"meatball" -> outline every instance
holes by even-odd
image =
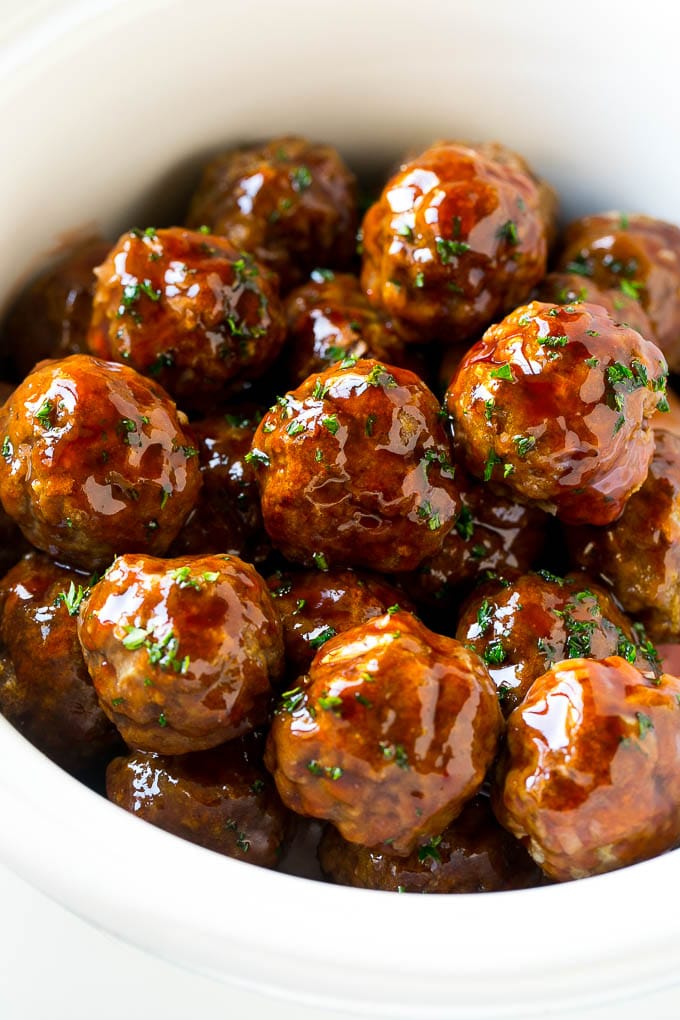
[[[607,524],[621,515],[625,502],[644,482],[653,453],[653,434],[647,424],[656,409],[665,410],[666,363],[658,348],[625,325],[615,324],[602,307],[585,303],[562,306],[534,302],[517,310],[489,330],[465,357],[447,392],[446,404],[454,422],[456,438],[470,472],[487,482],[498,482],[522,501],[534,501],[567,523]]]
[[[639,636],[608,592],[585,576],[559,577],[545,570],[525,575],[514,580],[496,579],[481,586],[464,607],[456,633],[457,639],[473,649],[485,662],[498,689],[499,697],[506,715],[522,702],[532,683],[557,661],[583,657],[604,658],[611,655],[620,655],[643,670],[654,672],[656,668],[656,653],[651,646],[639,647]]]
[[[278,274],[284,291],[301,282],[316,265],[344,269],[354,255],[357,221],[356,180],[333,147],[315,144],[298,137],[281,137],[263,144],[229,151],[214,158],[204,169],[201,181],[191,203],[187,223],[193,227],[208,225],[213,233],[227,237],[233,244],[250,252],[260,261]]]
[[[354,887],[404,892],[437,893],[473,893],[525,888],[543,884],[543,876],[519,842],[498,825],[489,807],[487,798],[480,796],[467,803],[458,817],[440,834],[404,858],[346,842],[332,825],[326,827],[319,846],[318,853],[323,872],[332,882]]]
[[[335,569],[327,572],[305,571],[283,573],[279,571],[270,577],[267,582],[282,621],[288,671],[296,677],[308,670],[316,653],[331,637],[399,608],[410,610],[410,604],[401,591],[379,577],[344,569]]]
[[[523,704],[508,719],[507,750],[497,778],[495,810],[500,822],[525,844],[535,861],[550,878],[561,881],[607,872],[654,856],[677,845],[680,840],[680,680],[667,674],[659,679],[646,677],[620,657],[609,657],[600,662],[580,658],[555,664],[551,670],[536,681]]]
[[[536,290],[534,296],[539,301],[564,305],[586,302],[603,307],[615,322],[624,322],[647,339],[654,340],[654,335],[649,319],[637,299],[630,294],[617,289],[599,287],[590,280],[574,273],[553,272],[548,274]]]
[[[87,334],[92,311],[92,300],[95,284],[94,268],[104,259],[110,247],[109,242],[96,238],[81,242],[62,255],[59,260],[40,273],[20,294],[11,308],[2,326],[2,349],[10,364],[12,373],[20,380],[40,361],[47,357],[60,358],[70,355],[87,352]]]
[[[298,385],[311,375],[322,371],[347,358],[372,358],[396,365],[403,365],[405,361],[405,347],[392,322],[366,298],[356,277],[346,274],[335,274],[326,270],[316,270],[312,275],[312,280],[289,294],[285,305],[288,323],[288,366],[292,385]]]
[[[640,619],[653,641],[680,641],[680,436],[658,430],[655,434],[656,445],[648,476],[641,489],[631,497],[619,519],[604,528],[585,527],[569,529],[568,539],[576,563],[595,575],[599,574],[610,584],[625,610]]]
[[[150,557],[129,555],[119,557],[81,605],[78,626],[79,637],[87,665],[103,708],[130,746],[163,754],[176,754],[209,749],[249,731],[267,720],[272,695],[271,682],[278,680],[283,668],[282,628],[265,583],[250,565],[230,555],[163,560]]]
[[[249,561],[260,562],[268,557],[271,547],[264,530],[255,471],[252,465],[245,459],[250,449],[260,413],[253,408],[234,408],[224,415],[194,422],[191,427],[199,453],[199,463],[203,484],[197,506],[191,513],[171,549],[171,555],[231,552]]]
[[[186,421],[158,385],[125,366],[103,362],[85,355],[75,355],[60,361],[43,362],[29,375],[0,410],[0,499],[5,510],[35,547],[75,566],[92,569],[107,565],[119,550],[164,554],[198,497],[200,477],[193,440],[185,427]]]
[[[274,277],[246,253],[238,250],[224,239],[178,228],[134,230],[122,236],[96,272],[97,280],[88,343],[93,355],[123,362],[160,383],[180,404],[201,407],[208,397],[220,398],[241,380],[259,378],[277,357],[285,337],[285,318]]]
[[[107,797],[119,806],[166,831],[218,853],[264,867],[275,868],[285,848],[290,824],[289,815],[279,798],[271,778],[254,753],[248,736],[214,749],[181,756],[163,756],[141,751],[113,760],[106,771]]]
[[[249,458],[257,466],[264,522],[271,539],[288,559],[325,569],[330,565],[364,566],[377,571],[394,572],[414,569],[422,560],[438,552],[459,508],[448,439],[441,420],[438,402],[423,382],[408,370],[386,367],[374,360],[348,361],[311,378],[281,399],[260,422]]]
[[[3,668],[0,677],[0,711],[30,742],[65,770],[78,775],[104,762],[118,749],[120,737],[100,707],[81,652],[77,634],[77,616],[79,605],[87,591],[88,577],[52,563],[44,554],[32,553],[21,560],[2,580],[0,590],[2,609],[0,620]]]
[[[445,538],[441,551],[422,563],[416,571],[402,576],[399,580],[416,604],[442,609],[458,601],[462,594],[466,593],[470,583],[487,576],[489,572],[502,574],[526,572],[533,566],[545,543],[548,518],[540,509],[520,504],[463,476],[461,469],[457,465],[455,477],[460,489],[461,507],[456,517],[454,527]]]
[[[650,337],[658,343],[673,371],[680,371],[680,229],[672,224],[640,214],[629,215],[612,212],[582,218],[571,223],[566,229],[557,268],[566,272],[579,275],[599,288],[616,290],[640,304],[654,330]]]
[[[430,632],[412,615],[401,611],[379,617],[330,639],[317,654],[300,685],[286,692],[272,724],[264,762],[272,772],[284,803],[298,813],[331,821],[347,841],[404,856],[440,833],[460,812],[465,802],[477,793],[495,753],[502,723],[494,686],[481,660],[456,641]]]
[[[477,337],[490,323],[522,302],[545,274],[549,242],[557,204],[552,190],[536,178],[522,158],[498,145],[473,146],[442,141],[404,164],[386,185],[378,201],[369,209],[363,223],[363,254],[362,283],[370,299],[385,309],[387,314],[418,333],[421,339],[435,338],[449,344]]]

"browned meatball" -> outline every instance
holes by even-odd
[[[346,569],[334,569],[326,572],[304,571],[283,573],[279,571],[270,577],[267,582],[282,621],[288,672],[296,677],[308,670],[316,653],[331,637],[399,608],[410,611],[410,602],[401,591],[379,577]]]
[[[592,574],[599,574],[609,584],[625,609],[641,621],[653,641],[672,641],[680,639],[680,437],[657,429],[655,451],[645,483],[629,500],[621,517],[604,528],[586,527],[568,530],[569,543],[576,562]]]
[[[60,358],[87,351],[86,339],[92,311],[92,300],[95,284],[94,268],[104,259],[110,247],[110,243],[97,238],[84,241],[72,248],[36,277],[21,293],[11,308],[1,328],[1,346],[17,378],[21,379],[41,360],[48,357]]]
[[[260,422],[249,458],[257,466],[264,522],[271,539],[288,559],[325,569],[330,565],[364,566],[377,571],[393,572],[414,569],[422,560],[436,553],[454,522],[459,503],[448,439],[441,421],[439,403],[421,380],[408,370],[384,366],[372,360],[349,360],[309,380],[280,400]]]
[[[272,696],[271,682],[277,680],[283,669],[282,628],[265,583],[252,567],[236,557],[225,555],[163,560],[142,556],[120,556],[81,605],[78,631],[87,666],[104,709],[130,746],[169,755],[209,749],[265,723]]]
[[[301,137],[280,137],[262,145],[233,150],[220,155],[207,164],[189,211],[188,224],[193,227],[208,225],[215,234],[224,235],[236,246],[253,253],[257,259],[278,273],[284,290],[301,282],[315,266],[346,267],[354,253],[357,222],[356,181],[333,146],[314,144]]]
[[[92,353],[100,357],[122,362],[157,380],[181,405],[202,407],[208,397],[218,398],[241,380],[260,377],[277,357],[285,337],[285,318],[274,277],[246,253],[221,238],[179,228],[124,233],[98,270],[88,342]]]
[[[409,613],[398,612],[377,618],[330,639],[318,653],[300,685],[286,693],[272,723],[265,761],[272,772],[283,801],[296,812],[332,821],[347,841],[405,856],[440,832],[459,814],[463,806],[479,789],[496,750],[502,721],[494,687],[481,660],[455,640],[432,633]]]
[[[607,591],[585,576],[559,577],[547,571],[537,571],[512,580],[496,579],[481,586],[464,607],[456,633],[457,639],[476,651],[486,664],[495,683],[506,715],[522,702],[532,683],[558,660],[589,657],[601,659],[611,655],[620,655],[647,672],[657,672],[656,653],[652,646],[639,647],[639,636]]]
[[[3,657],[7,656],[0,678],[0,711],[29,741],[68,772],[79,773],[104,762],[118,747],[121,738],[100,707],[82,655],[77,635],[77,613],[88,584],[88,577],[52,563],[46,556],[34,552],[22,560],[2,579],[0,593],[2,605],[0,636]]]
[[[442,141],[404,164],[386,185],[378,201],[368,210],[363,225],[363,256],[362,283],[370,299],[383,307],[391,317],[418,331],[421,339],[436,338],[448,344],[473,338],[498,317],[520,304],[544,275],[555,210],[554,192],[536,178],[522,158],[498,145],[471,146]]]
[[[422,563],[416,571],[402,576],[400,581],[415,603],[442,609],[456,602],[469,588],[470,583],[492,572],[503,574],[528,571],[534,564],[545,543],[548,518],[544,511],[520,504],[464,476],[461,468],[456,466],[456,476],[462,505],[456,517],[454,527],[445,538],[441,551]]]
[[[421,893],[473,893],[525,888],[542,884],[543,876],[520,843],[497,824],[486,799],[480,796],[467,803],[458,817],[442,832],[404,858],[346,842],[332,825],[326,826],[318,851],[321,867],[328,878],[335,883],[362,888]]]
[[[197,506],[191,513],[171,549],[171,555],[231,552],[249,561],[259,562],[265,559],[271,550],[263,525],[255,469],[245,458],[250,449],[257,424],[262,415],[254,409],[246,407],[242,409],[234,408],[224,415],[194,422],[192,430],[199,453],[199,462],[203,484]]]
[[[646,313],[636,298],[620,289],[600,288],[591,280],[575,273],[554,272],[547,275],[533,295],[539,301],[564,305],[586,302],[599,305],[605,309],[614,321],[629,325],[647,339],[654,340],[654,333]]]
[[[174,835],[227,856],[265,867],[276,867],[284,850],[290,826],[289,814],[281,802],[271,778],[262,766],[249,735],[212,750],[172,757],[141,751],[113,760],[107,770],[106,782],[108,798],[122,808]]]
[[[43,362],[29,375],[0,410],[0,497],[5,510],[19,525],[29,541],[52,556],[88,570],[107,565],[118,550],[164,553],[198,498],[200,480],[196,451],[184,417],[159,387],[127,367],[101,361],[85,355],[75,355],[60,361]]]
[[[658,348],[629,327],[614,323],[602,307],[585,303],[562,306],[534,302],[517,310],[489,330],[467,354],[449,388],[446,401],[467,466],[476,477],[502,485],[522,501],[534,501],[568,523],[605,524],[619,517],[628,498],[643,484],[653,452],[653,434],[647,424],[656,409],[665,409],[666,363]]]
[[[317,270],[312,273],[312,280],[290,293],[286,301],[286,311],[288,324],[287,358],[291,385],[296,386],[314,373],[320,372],[349,357],[374,359],[395,365],[403,365],[406,357],[404,344],[391,321],[366,298],[356,277],[346,274],[336,274],[326,270]]]
[[[662,350],[672,370],[680,371],[680,229],[670,223],[639,214],[628,215],[612,212],[580,218],[567,226],[557,268],[592,281],[597,287],[614,289],[639,302],[651,324],[654,339]]]
[[[602,662],[580,659],[559,663],[534,683],[527,697],[508,720],[507,753],[499,771],[495,809],[500,822],[524,842],[535,861],[549,877],[561,881],[602,873],[655,856],[677,845],[680,840],[680,680],[667,674],[659,679],[646,677],[623,659],[611,656]]]

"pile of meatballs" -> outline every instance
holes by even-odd
[[[0,410],[0,712],[47,757],[141,819],[226,856],[284,870],[302,847],[329,881],[372,889],[443,893],[517,889],[599,874],[680,846],[680,682],[670,664],[680,637],[680,435],[667,371],[680,371],[680,228],[645,215],[616,212],[587,216],[557,232],[557,197],[520,156],[500,145],[439,142],[397,166],[380,194],[361,204],[356,179],[333,147],[285,137],[220,154],[205,166],[181,226],[133,228],[112,243],[90,238],[43,271],[15,300],[2,325],[3,405]]]

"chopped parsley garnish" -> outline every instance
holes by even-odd
[[[190,576],[190,566],[185,566],[173,570],[169,572],[170,578],[176,582],[180,588],[192,588],[196,590],[201,590],[201,584],[197,579]]]
[[[423,288],[425,283],[425,279],[423,271],[418,271],[414,279],[414,286],[419,289]]]
[[[343,769],[338,766],[322,766],[316,759],[312,759],[307,765],[307,769],[315,776],[324,776],[333,781],[338,780],[343,774]]]
[[[396,613],[401,611],[401,608],[399,604],[395,603],[387,608],[387,615],[393,615]]]
[[[477,622],[479,629],[479,636],[483,635],[491,624],[493,617],[493,611],[490,603],[488,599],[484,599],[477,613]]]
[[[549,335],[549,336],[538,338],[538,345],[550,348],[559,348],[564,347],[569,343],[569,339],[567,335]]]
[[[499,379],[510,381],[514,379],[513,373],[510,364],[506,363],[495,368],[490,371],[490,378]]]
[[[513,440],[517,448],[518,456],[523,459],[527,456],[530,451],[533,450],[537,442],[536,437],[532,436],[514,435]]]
[[[599,364],[599,359],[595,357],[592,357],[585,359],[585,364],[592,368],[596,368]]]
[[[398,228],[397,233],[408,240],[413,241],[414,237],[414,233],[412,227],[406,223],[402,223]]]
[[[485,401],[484,404],[485,412],[484,410],[485,417],[487,422],[491,422],[491,419],[495,409],[495,400],[492,398]]]
[[[408,755],[402,744],[393,744],[381,741],[379,745],[384,759],[389,761],[393,761],[402,769],[407,770],[409,767]]]
[[[41,406],[34,416],[39,422],[44,429],[50,429],[51,425],[50,416],[54,408],[54,406],[50,400],[46,400]]]
[[[644,285],[640,282],[633,281],[625,278],[620,281],[620,289],[628,297],[638,301],[640,300],[640,292],[643,286]]]
[[[438,236],[435,240],[436,250],[442,264],[446,265],[450,262],[452,258],[460,255],[470,250],[470,245],[466,242],[446,239]]]
[[[441,527],[441,520],[438,511],[434,510],[430,501],[425,501],[422,505],[417,508],[417,514],[418,518],[427,522],[429,530],[434,531]]]
[[[483,660],[488,665],[500,665],[506,660],[507,654],[502,642],[499,638],[494,638],[483,651]]]
[[[474,522],[472,513],[468,507],[463,506],[456,517],[455,523],[455,527],[458,533],[465,541],[469,541],[474,536]]]
[[[343,704],[343,700],[340,696],[325,694],[317,699],[320,708],[326,711],[336,711],[341,709]]]
[[[588,256],[584,254],[578,254],[574,259],[567,263],[565,267],[565,272],[591,278],[593,274],[593,269],[588,260]]]
[[[325,556],[322,552],[315,552],[312,556],[313,563],[317,568],[322,571],[326,571],[329,569],[327,560]]]
[[[320,283],[332,281],[336,276],[332,270],[324,268],[315,268],[311,273],[311,279],[315,282]]]
[[[332,626],[327,626],[321,630],[318,634],[309,641],[310,646],[315,649],[322,647],[330,638],[336,636],[337,632]]]
[[[247,463],[259,466],[270,467],[270,460],[268,455],[264,452],[256,448],[252,448],[245,456],[243,460]]]
[[[293,712],[301,705],[305,697],[305,692],[298,686],[282,693],[280,702],[278,707],[279,711]]]
[[[375,414],[368,414],[365,425],[365,432],[366,436],[371,437],[373,434],[374,426],[377,419]]]
[[[381,386],[384,388],[393,388],[397,387],[397,383],[393,375],[387,372],[383,365],[375,364],[366,377],[366,384],[376,387]]]
[[[290,422],[286,428],[286,432],[289,436],[293,437],[298,435],[305,431],[305,427],[304,422],[298,419]]]
[[[431,838],[429,842],[418,848],[418,860],[423,864],[428,858],[438,862],[442,860],[438,848],[442,840],[442,836],[440,835]]]
[[[483,476],[483,480],[487,482],[491,479],[494,467],[502,462],[501,458],[499,458],[493,450],[490,450],[488,454]]]
[[[185,674],[189,670],[190,660],[187,656],[180,660],[176,657],[179,650],[179,642],[170,628],[162,637],[156,637],[152,628],[142,628],[129,625],[125,627],[126,635],[121,642],[127,650],[135,651],[145,647],[150,662],[164,670],[171,670],[177,673]]]
[[[644,739],[647,734],[655,728],[651,718],[643,712],[636,712],[636,716],[638,724],[638,728],[640,739]]]
[[[78,615],[81,603],[86,598],[89,593],[90,589],[79,584],[77,590],[73,581],[72,581],[67,592],[62,591],[57,596],[54,603],[55,607],[63,603],[70,616],[74,616]]]
[[[312,393],[312,398],[316,400],[324,400],[330,388],[330,384],[322,384],[321,380],[317,377]]]
[[[321,425],[333,435],[337,434],[339,427],[339,423],[336,415],[335,414],[324,417],[321,421]]]
[[[4,459],[7,460],[11,459],[13,456],[13,447],[8,435],[5,435],[2,446],[1,454]]]
[[[310,187],[312,183],[312,176],[308,167],[303,165],[295,168],[290,172],[290,178],[293,189],[298,192],[302,192]]]
[[[517,245],[519,242],[519,235],[516,223],[510,219],[503,224],[497,231],[497,237],[506,239],[510,245]]]
[[[633,665],[637,657],[637,649],[635,644],[631,641],[627,639],[619,628],[619,638],[617,646],[616,654],[620,656]]]

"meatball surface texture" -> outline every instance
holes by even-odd
[[[477,793],[494,756],[501,729],[501,717],[494,686],[481,660],[453,639],[434,634],[407,612],[380,617],[328,640],[313,661],[308,675],[283,696],[270,731],[265,762],[273,775],[284,803],[298,813],[331,821],[347,841],[404,856],[439,833],[460,813],[465,802]]]
[[[585,303],[563,306],[535,302],[519,308],[485,333],[464,358],[447,392],[446,403],[454,422],[455,436],[470,472],[487,483],[499,484],[522,501],[533,502],[568,523],[607,524],[620,515],[627,500],[644,482],[653,453],[653,434],[648,425],[654,411],[667,409],[665,391],[667,367],[660,349],[627,326],[614,323],[602,307]]]
[[[18,523],[28,541],[51,556],[87,570],[105,567],[119,551],[164,553],[198,498],[201,483],[196,450],[185,419],[160,387],[126,367],[79,354],[62,360],[41,362],[0,409],[0,498],[6,512]]]
[[[112,802],[161,829],[218,853],[264,867],[275,868],[284,849],[289,827],[289,815],[279,798],[271,778],[260,762],[249,735],[214,749],[181,756],[164,756],[142,751],[114,759],[108,766],[106,780],[107,796]]]
[[[490,323],[527,299],[531,290],[544,276],[556,205],[553,190],[537,179],[521,157],[496,144],[473,146],[443,141],[404,163],[387,184],[377,202],[369,208],[363,223],[363,255],[362,284],[369,298],[397,320],[414,329],[422,340],[435,338],[448,345],[478,336]]]
[[[250,146],[220,154],[207,164],[189,210],[188,224],[196,228],[207,224],[214,234],[226,236],[238,249],[245,249],[279,275],[284,291],[301,282],[315,266],[345,269],[354,254],[357,222],[356,180],[332,146],[315,144],[301,137],[280,137],[262,145]]]
[[[220,398],[236,383],[261,376],[277,357],[285,338],[285,320],[275,278],[248,254],[221,238],[179,228],[136,230],[123,234],[98,270],[88,342],[91,352],[99,357],[122,362],[159,382],[183,407],[202,407],[208,397]]]
[[[88,577],[58,565],[42,554],[32,552],[14,566],[0,583],[0,637],[4,664],[0,678],[0,711],[31,743],[68,772],[77,775],[102,764],[120,747],[119,735],[102,710],[83,658],[77,634],[78,607],[87,590]]]
[[[275,545],[290,560],[324,569],[332,565],[359,566],[389,573],[413,569],[424,559],[438,551],[453,524],[459,504],[448,437],[443,426],[438,401],[420,379],[412,373],[371,360],[350,360],[305,381],[298,389],[281,398],[259,423],[249,458],[256,465],[265,527]]]
[[[209,749],[249,731],[266,722],[272,695],[271,682],[277,680],[283,668],[282,628],[266,586],[254,568],[232,555],[163,560],[144,556],[120,556],[80,606],[78,631],[87,666],[103,707],[130,746],[163,754],[178,754]]]
[[[606,872],[652,857],[677,845],[680,840],[680,679],[667,675],[650,680],[619,656],[600,661],[579,659],[558,663],[535,682],[523,704],[508,718],[507,751],[499,769],[495,811],[501,823],[526,844],[534,860],[550,878],[563,881]]]

